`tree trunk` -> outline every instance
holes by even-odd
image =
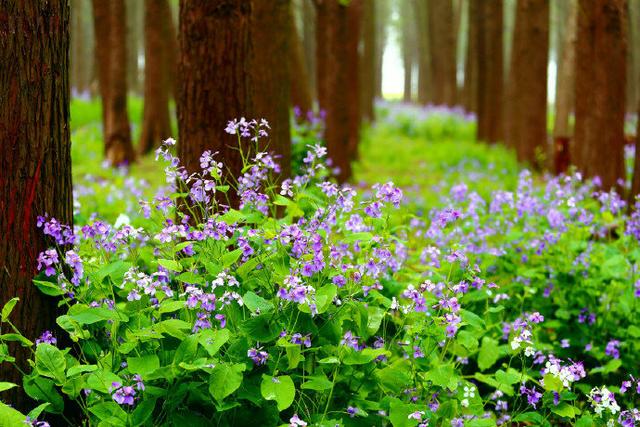
[[[634,165],[631,188],[629,195],[629,209],[632,209],[635,201],[636,201],[636,196],[640,195],[640,126],[638,126],[636,130],[635,152],[634,161]],[[638,107],[638,117],[640,117],[640,104]]]
[[[478,65],[480,57],[478,53],[478,41],[481,33],[478,31],[481,8],[481,0],[467,0],[468,16],[467,41],[467,48],[465,56],[464,86],[463,93],[463,104],[467,112],[478,112]]]
[[[93,17],[94,25],[94,36],[95,44],[94,48],[95,58],[95,67],[98,80],[98,86],[102,104],[103,139],[105,142],[105,152],[107,138],[110,133],[108,127],[110,123],[108,105],[110,81],[110,43],[110,7],[108,3],[101,0],[92,0]]]
[[[429,29],[426,3],[422,0],[414,0],[414,8],[416,31],[418,50],[418,102],[423,105],[427,105],[433,101],[432,94],[431,58],[429,38]]]
[[[87,66],[85,60],[85,34],[83,20],[84,0],[74,0],[71,4],[71,47],[71,75],[70,79],[72,89],[79,94],[83,93],[87,88]]]
[[[413,68],[416,61],[416,54],[417,48],[416,43],[415,20],[413,16],[415,10],[411,2],[407,1],[400,2],[401,12],[401,42],[404,76],[404,86],[403,101],[408,103],[412,102],[413,80]]]
[[[169,112],[169,63],[167,57],[167,47],[164,43],[168,29],[168,22],[164,12],[169,9],[168,0],[145,0],[144,6],[145,10],[144,23],[145,61],[144,96],[144,106],[142,128],[138,151],[142,154],[148,153],[159,145],[161,141],[171,136],[171,126]]]
[[[189,174],[200,169],[199,157],[206,150],[219,153],[217,157],[228,170],[227,180],[239,176],[242,169],[242,160],[238,151],[236,136],[227,134],[224,130],[228,121],[235,118],[250,117],[254,113],[253,88],[251,29],[252,2],[248,0],[181,0],[179,26],[179,64],[178,129],[180,138],[178,142],[178,155]],[[239,199],[233,190],[227,193],[230,206],[238,206]]]
[[[302,40],[304,48],[304,53],[306,65],[309,75],[309,83],[312,96],[312,100],[317,99],[318,93],[317,79],[316,72],[317,68],[316,59],[316,12],[313,3],[314,0],[302,0]]]
[[[370,122],[375,120],[374,111],[374,105],[376,86],[376,21],[376,2],[371,0],[362,2],[362,41],[363,47],[362,52],[360,72],[361,114],[363,119]]]
[[[592,177],[599,176],[605,189],[615,186],[618,179],[624,177],[624,162],[623,158],[624,140],[626,53],[625,0],[579,0],[578,21],[578,32],[576,50],[576,108],[575,143],[572,148],[572,156],[577,167],[587,176]]]
[[[143,6],[146,2],[139,0],[126,0],[126,28],[127,34],[126,38],[127,54],[127,87],[130,92],[136,94],[141,94],[140,73],[138,65],[138,56],[141,45],[140,28],[145,26],[143,15]],[[154,25],[162,25],[159,21]]]
[[[126,14],[124,0],[111,0],[109,4],[110,10],[109,20],[110,26],[109,36],[110,40],[109,49],[110,53],[109,62],[108,96],[106,106],[108,110],[107,116],[108,122],[106,128],[108,132],[106,136],[105,155],[110,164],[115,166],[129,164],[135,160],[135,154],[132,146],[130,126],[127,109],[127,58],[126,35]]]
[[[342,34],[340,38],[344,40],[346,50],[345,54],[346,56],[343,60],[347,66],[347,75],[348,85],[344,87],[347,91],[348,120],[349,128],[349,160],[356,160],[358,157],[358,147],[362,117],[361,103],[362,95],[360,91],[362,87],[361,76],[361,58],[359,54],[359,49],[364,0],[351,0],[347,9],[347,21]],[[371,100],[371,120],[373,120],[373,97]]]
[[[375,2],[376,13],[377,17],[376,22],[376,48],[375,53],[376,57],[375,62],[375,83],[374,98],[383,98],[382,86],[383,78],[383,63],[384,55],[387,39],[387,19],[390,15],[391,12],[388,0],[369,0]]]
[[[290,11],[291,33],[290,66],[291,92],[291,103],[293,107],[298,107],[303,114],[313,110],[312,98],[309,73],[305,59],[305,54],[303,44],[294,20],[293,5]]]
[[[52,245],[36,227],[37,216],[47,213],[64,224],[72,224],[72,196],[69,121],[69,8],[66,0],[22,0],[4,1],[0,13],[0,70],[0,132],[0,168],[0,228],[2,235],[0,242],[0,307],[17,295],[20,299],[11,316],[12,321],[26,337],[33,341],[44,331],[55,328],[56,301],[40,293],[32,283],[36,270],[38,253]],[[21,387],[3,392],[3,400],[24,411],[32,408]],[[21,374],[4,362],[2,369],[2,380],[21,384]],[[19,347],[15,353],[19,365],[26,370],[29,354]],[[20,31],[5,30],[19,27]]]
[[[254,1],[252,17],[254,22],[251,32],[254,61],[253,71],[254,97],[254,114],[256,118],[264,118],[270,123],[269,142],[268,150],[275,152],[280,157],[279,162],[282,169],[282,176],[287,177],[290,173],[291,146],[290,123],[291,77],[290,69],[287,65],[290,58],[291,40],[293,25],[290,0]]]
[[[162,21],[164,24],[166,29],[163,34],[164,40],[164,44],[165,60],[167,61],[167,65],[169,93],[173,98],[175,100],[177,100],[177,93],[178,89],[177,85],[178,57],[178,40],[174,20],[174,15],[171,6],[168,2],[161,2],[162,12]]]
[[[427,3],[428,14],[430,50],[432,55],[431,68],[433,79],[433,100],[435,104],[455,106],[457,87],[456,83],[455,46],[455,39],[453,27],[453,6],[451,0],[429,0]]]
[[[350,142],[352,138],[350,120],[352,113],[349,108],[351,97],[350,91],[358,87],[349,81],[349,49],[346,42],[349,34],[348,21],[348,7],[341,4],[334,0],[323,0],[317,3],[316,16],[316,35],[318,96],[320,107],[326,114],[326,125],[325,136],[329,157],[335,166],[339,168],[338,181],[342,183],[347,181],[351,174],[351,149]]]
[[[558,42],[562,44],[561,53],[559,59],[556,86],[556,90],[554,132],[554,137],[559,138],[570,138],[572,134],[570,127],[570,116],[573,111],[575,99],[575,57],[576,39],[577,15],[578,9],[576,4],[576,0],[571,0],[567,2],[568,12],[567,21],[564,23],[563,40]]]
[[[640,0],[628,0],[627,5],[627,11],[626,18],[628,46],[627,53],[627,74],[625,95],[626,103],[626,113],[634,113],[638,104],[640,77],[639,70],[640,72],[640,30],[639,26],[640,14]]]
[[[507,118],[505,140],[508,146],[515,148],[520,161],[527,162],[533,167],[540,168],[538,154],[546,150],[547,138],[546,114],[547,100],[547,76],[549,33],[549,0],[518,0],[517,4],[514,36],[511,54],[511,62],[508,92],[508,107],[505,111]]]
[[[476,49],[476,59],[478,78],[477,86],[478,126],[477,131],[479,140],[493,143],[503,140],[504,125],[503,120],[503,89],[504,85],[503,74],[503,41],[502,37],[503,9],[503,0],[493,0],[489,2],[481,1],[478,7],[475,29],[479,31]]]

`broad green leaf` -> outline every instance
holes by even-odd
[[[39,405],[28,413],[28,417],[32,420],[34,420],[38,418],[45,409],[51,405],[51,404],[47,402]]]
[[[178,319],[168,319],[160,322],[154,325],[153,328],[155,331],[166,334],[179,339],[184,339],[187,335],[186,331],[191,329],[193,327],[188,322]]]
[[[40,375],[54,379],[60,385],[64,384],[66,377],[66,361],[63,353],[57,348],[52,345],[46,343],[42,343],[37,346],[35,354],[36,369]]]
[[[123,423],[121,424],[126,426],[127,417],[127,413],[115,402],[102,402],[89,407],[89,411],[99,419],[103,421],[108,421],[117,420]]]
[[[358,351],[351,349],[349,351],[342,361],[346,365],[357,365],[366,364],[371,362],[378,357],[382,355],[388,355],[391,353],[383,348],[378,349],[366,348],[364,350]]]
[[[92,372],[96,370],[97,370],[97,365],[75,365],[77,366],[70,367],[67,371],[67,377],[72,377],[79,374],[83,373]]]
[[[46,412],[57,413],[61,413],[64,409],[64,402],[62,397],[58,392],[55,387],[54,381],[50,379],[38,376],[27,376],[23,378],[23,387],[26,394],[37,401],[41,401],[51,403],[51,406],[46,408]]]
[[[574,418],[579,410],[575,407],[565,402],[561,402],[556,406],[552,406],[550,411],[562,417],[569,418]]]
[[[257,295],[253,292],[249,291],[243,296],[243,300],[246,307],[253,312],[266,313],[271,311],[275,308],[273,304],[262,297]]]
[[[51,296],[60,296],[65,294],[66,292],[60,288],[57,284],[47,281],[33,280],[34,285],[40,290],[43,294]]]
[[[429,380],[434,384],[439,386],[443,388],[448,388],[453,391],[457,386],[459,378],[455,373],[453,365],[449,364],[444,364],[431,368],[424,376],[425,380]]]
[[[400,360],[382,369],[375,371],[375,376],[379,381],[381,386],[384,389],[393,393],[399,393],[406,388],[407,384],[410,384],[411,380],[411,370],[409,364],[406,360]]]
[[[222,260],[222,264],[223,268],[228,268],[238,260],[242,254],[242,249],[236,249],[223,255]]]
[[[194,273],[190,271],[187,271],[175,277],[176,280],[182,282],[190,284],[203,284],[205,279],[201,276]]]
[[[88,388],[104,393],[108,393],[110,388],[112,387],[112,383],[117,382],[122,384],[123,382],[118,376],[110,371],[102,369],[99,369],[89,374],[87,378],[87,384]]]
[[[221,363],[214,367],[211,373],[209,381],[209,392],[216,400],[220,401],[234,392],[238,389],[242,382],[245,365],[243,364],[233,364]]]
[[[200,343],[210,356],[214,356],[220,349],[230,338],[230,332],[226,329],[215,330],[211,329],[206,329],[198,332],[198,342]]]
[[[619,359],[611,359],[603,366],[592,369],[589,373],[590,375],[593,374],[597,373],[608,374],[617,371],[622,365],[622,361]]]
[[[144,379],[146,379],[147,375],[154,371],[160,367],[160,362],[159,357],[155,354],[148,354],[143,356],[137,357],[127,357],[127,367],[130,373],[134,374],[138,374]]]
[[[3,321],[7,321],[12,311],[19,300],[19,299],[20,298],[16,297],[11,299],[3,306],[1,313],[1,320]]]
[[[332,382],[323,374],[307,377],[307,381],[303,383],[300,387],[302,389],[306,389],[320,391],[327,390],[332,387]]]
[[[146,398],[138,404],[133,412],[132,416],[133,426],[139,426],[148,425],[147,423],[150,419],[152,415],[156,405],[156,399]]]
[[[424,407],[413,404],[403,403],[399,399],[395,399],[390,403],[389,418],[393,427],[413,427],[418,424],[418,420],[410,419],[409,415],[417,411],[424,410]]]
[[[1,402],[0,403],[0,419],[3,426],[21,426],[25,425],[26,416],[21,413],[15,409]]]
[[[295,396],[295,386],[291,377],[285,375],[285,376],[272,377],[267,375],[262,375],[261,392],[262,396],[267,400],[276,400],[278,411],[282,411],[286,409],[293,403]]]
[[[544,382],[544,389],[548,391],[554,391],[558,392],[562,391],[563,387],[562,381],[558,378],[554,376],[551,374],[547,374],[543,376]]]
[[[0,382],[0,392],[1,392],[17,387],[17,384],[9,382]]]
[[[157,261],[159,265],[160,265],[166,269],[172,271],[176,272],[180,272],[182,271],[182,267],[178,262],[174,260],[164,259],[158,259]]]
[[[16,333],[10,333],[6,334],[0,335],[0,341],[11,341],[18,342],[24,347],[29,347],[33,346],[33,342],[29,340],[25,337],[20,334]]]
[[[197,337],[193,335],[190,335],[182,341],[176,350],[174,356],[173,365],[179,365],[182,361],[188,362],[193,361],[196,357],[198,342]]]
[[[495,364],[500,357],[499,350],[499,343],[495,339],[488,337],[483,337],[482,342],[478,356],[478,367],[483,371],[489,368]]]

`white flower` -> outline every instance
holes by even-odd
[[[531,346],[527,346],[524,352],[525,356],[530,357],[532,357],[534,354],[535,356],[535,349]]]
[[[469,405],[469,400],[465,398],[466,399],[464,399],[460,402],[461,406],[467,408]]]

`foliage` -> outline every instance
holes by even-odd
[[[509,152],[472,142],[473,123],[455,113],[440,110],[437,117],[419,110],[410,120],[394,111],[366,134],[356,178],[364,182],[360,190],[330,182],[323,146],[308,143],[308,162],[299,163],[300,176],[275,185],[275,159],[264,153],[247,160],[243,176],[236,182],[221,182],[221,165],[212,153],[203,153],[201,173],[188,176],[171,153],[171,139],[157,153],[165,163],[167,182],[128,197],[147,199],[115,220],[85,214],[73,231],[47,217],[40,224],[57,245],[40,255],[41,272],[33,283],[45,293],[58,297],[64,311],[57,324],[74,343],[70,348],[58,346],[56,333],[46,332],[33,344],[7,321],[16,300],[3,308],[0,360],[12,361],[5,344],[14,341],[33,349],[32,363],[21,387],[41,405],[29,420],[63,411],[64,397],[77,401],[90,425],[198,425],[383,426],[450,425],[454,426],[531,425],[635,425],[636,358],[640,325],[637,314],[640,213],[627,214],[624,202],[614,192],[604,192],[575,173],[559,177],[537,177],[519,169]],[[229,122],[228,131],[238,134],[239,145],[262,144],[265,128],[263,122]],[[242,205],[224,212],[218,205],[228,191],[240,191]],[[107,203],[104,194],[78,194],[77,207],[93,202],[99,212]],[[23,417],[7,406],[0,406],[2,416]],[[402,185],[369,183],[390,176]],[[1,382],[0,391],[15,386]]]

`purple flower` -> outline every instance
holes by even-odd
[[[48,331],[44,331],[42,335],[37,339],[36,340],[36,344],[46,343],[49,344],[54,345],[57,343],[57,339],[53,336],[51,332],[47,330]]]
[[[116,390],[112,395],[114,401],[121,405],[125,405],[134,406],[134,396],[137,394],[134,388],[130,386],[121,386],[121,384],[117,382],[112,383],[111,391]]]
[[[347,408],[347,414],[352,418],[356,417],[355,416],[359,411],[359,409],[355,407],[349,406]]]
[[[260,366],[266,364],[267,361],[269,357],[269,354],[265,351],[262,350],[262,346],[258,348],[252,348],[248,350],[247,355],[248,357],[252,359],[255,365]]]
[[[344,335],[342,340],[340,342],[341,345],[345,345],[352,348],[357,351],[360,351],[360,347],[358,341],[359,337],[353,335],[352,331],[347,331]]]
[[[539,401],[542,396],[542,393],[538,392],[535,388],[536,387],[531,387],[531,389],[526,388],[524,384],[524,383],[520,386],[520,391],[521,395],[526,396],[528,404],[536,408],[536,405]]]
[[[605,354],[614,358],[615,359],[619,359],[620,355],[618,347],[620,345],[620,341],[616,340],[610,340],[607,344],[605,350]]]

